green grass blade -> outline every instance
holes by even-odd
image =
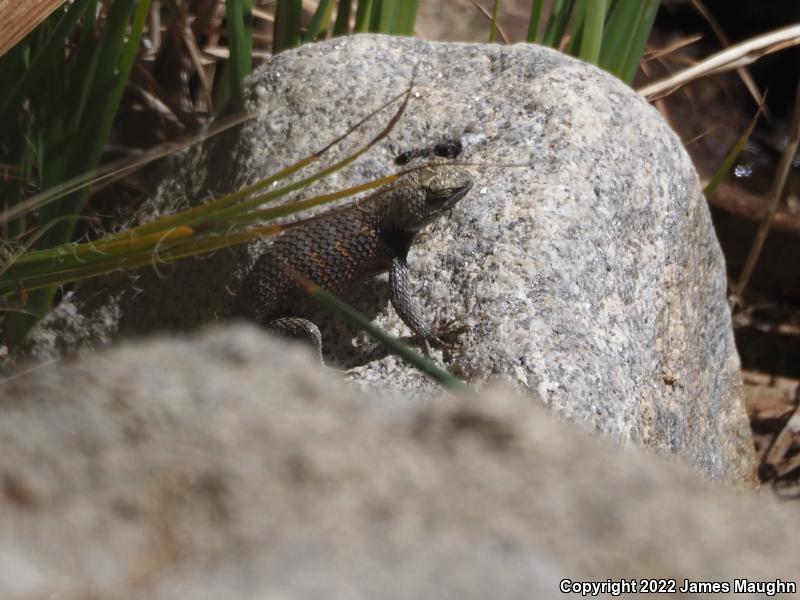
[[[317,215],[279,225],[271,221],[293,215],[313,207],[320,206],[363,191],[376,188],[396,180],[408,171],[386,176],[345,189],[275,207],[249,212],[240,219],[233,213],[224,220],[202,222],[195,227],[183,224],[141,235],[129,230],[125,236],[109,236],[98,241],[79,244],[66,244],[53,249],[28,251],[35,240],[28,240],[28,246],[9,259],[0,271],[0,295],[8,295],[20,289],[30,291],[45,284],[64,285],[92,275],[105,274],[121,268],[146,265],[156,260],[165,263],[231,246],[299,227],[320,219],[324,215]],[[382,196],[377,192],[358,201],[359,206],[375,201]],[[271,222],[252,227],[253,222],[267,219]]]
[[[7,94],[0,95],[0,130],[5,130],[7,119],[15,118],[23,100],[34,87],[38,85],[50,71],[49,67],[57,56],[64,53],[64,41],[89,5],[91,0],[76,0],[60,19],[52,32],[36,54],[25,74]],[[33,35],[37,34],[36,30]]]
[[[26,39],[16,45],[0,58],[0,102],[5,103],[13,90],[26,75],[26,71],[30,65],[30,57],[31,49],[35,44],[35,39],[41,31],[35,31]],[[8,135],[8,131],[4,131],[0,134]]]
[[[206,130],[198,134],[194,134],[175,141],[164,143],[133,159],[126,158],[108,163],[97,169],[68,179],[59,184],[26,199],[22,202],[0,212],[0,223],[5,223],[40,209],[47,204],[90,185],[98,184],[117,176],[130,173],[143,166],[195,144],[206,140],[246,121],[252,119],[255,115],[243,113],[218,120]]]
[[[65,103],[69,107],[74,125],[73,129],[77,128],[77,124],[81,122],[81,117],[91,94],[98,54],[95,50],[95,43],[93,31],[95,24],[98,0],[90,0],[90,4],[81,22],[81,33],[75,62],[71,69],[76,81],[80,81],[81,85],[74,84]]]
[[[625,57],[621,72],[621,79],[628,84],[632,84],[640,63],[641,57],[644,51],[654,23],[660,2],[660,0],[645,0],[645,9],[639,20],[635,25],[632,36],[632,42]]]
[[[616,0],[609,13],[603,43],[601,50],[599,65],[629,84],[633,81],[643,51],[657,12],[660,0]]]
[[[303,37],[304,42],[309,42],[313,41],[319,37],[324,36],[327,31],[330,21],[334,5],[333,0],[320,0],[307,30]]]
[[[177,258],[208,248],[213,249],[231,244],[227,230],[242,226],[232,220],[258,203],[270,198],[274,191],[257,198],[252,198],[236,207],[212,204],[212,210],[207,214],[181,215],[178,226],[166,231],[154,230],[154,240],[141,240],[141,232],[130,230],[128,239],[119,239],[118,235],[87,246],[63,244],[50,251],[43,250],[30,252],[20,257],[2,280],[4,293],[11,293],[19,289],[32,292],[28,306],[33,315],[38,316],[48,309],[53,291],[49,289],[34,289],[65,282],[64,276],[71,281],[109,272],[116,269],[146,265],[158,259],[156,246],[166,248],[171,244],[194,244],[193,248],[183,247],[171,255]],[[404,96],[401,106],[383,130],[368,143],[352,155],[300,182],[281,191],[290,191],[319,178],[351,162],[379,140],[386,136],[400,117],[409,99],[411,90],[411,86],[378,109],[382,110]],[[120,63],[119,73],[121,77],[127,78],[142,28],[147,7],[139,3],[132,27],[128,43]],[[276,231],[275,225],[236,234],[246,240],[260,232]],[[206,234],[211,229],[222,227],[225,235],[211,238],[200,244],[198,238]],[[76,216],[62,213],[51,229],[57,229],[65,221],[74,223]],[[334,141],[308,160],[316,160],[338,139]],[[108,98],[112,104],[120,100],[113,94]],[[11,327],[19,334],[24,333],[24,327]],[[369,118],[369,116],[342,136],[347,135]],[[288,211],[300,210],[304,207],[298,204]],[[186,226],[186,222],[199,224],[196,228]],[[73,265],[67,273],[62,269],[69,264]],[[156,225],[159,229],[169,224],[161,223]],[[162,238],[168,239],[169,244],[163,244]],[[221,219],[220,224],[208,220]],[[62,200],[73,200],[72,195]],[[146,243],[150,243],[150,247],[142,247]],[[10,314],[10,319],[19,317]],[[143,227],[154,227],[152,223]],[[122,86],[116,91],[121,94]],[[31,317],[23,315],[19,319]],[[315,203],[320,199],[311,199]]]
[[[27,251],[35,240],[28,241],[28,246],[7,261],[0,271],[0,295],[11,293],[19,287],[27,291],[32,290],[31,281],[41,284],[43,276],[49,282],[60,285],[71,283],[88,272],[104,274],[131,264],[147,264],[152,261],[155,253],[162,252],[165,262],[216,250],[299,227],[324,217],[324,213],[279,225],[274,223],[276,219],[293,215],[311,208],[324,205],[354,194],[379,187],[396,180],[406,172],[386,176],[338,191],[270,208],[249,212],[240,219],[233,213],[224,220],[202,222],[195,227],[183,224],[141,235],[129,231],[127,236],[112,236],[93,242],[65,245],[47,250]],[[379,191],[357,201],[362,206],[382,197]],[[253,226],[254,222],[268,219],[266,223]]]
[[[632,24],[638,22],[643,7],[641,2],[631,2],[627,0],[622,0],[613,3],[609,11],[606,23],[606,28],[601,52],[600,63],[603,68],[615,74],[621,70],[627,48],[630,42],[630,32],[632,28]]]
[[[24,199],[26,183],[30,177],[36,153],[29,142],[32,134],[32,124],[30,120],[26,122],[17,115],[15,119],[8,119],[6,128],[0,131],[0,145],[5,146],[6,158],[10,166],[17,165],[17,170],[5,169],[4,176],[0,181],[0,198],[4,214],[15,210]],[[21,42],[0,59],[0,89],[10,90],[16,82],[23,78],[28,64],[29,45]],[[25,228],[24,218],[0,218],[1,231],[7,240],[15,239],[23,233]]]
[[[586,14],[587,4],[586,0],[575,0],[569,34],[569,40],[565,48],[566,53],[573,56],[578,56],[580,50]]]
[[[228,35],[228,44],[230,51],[230,59],[228,63],[230,89],[231,93],[238,89],[241,82],[252,70],[252,50],[253,46],[252,35],[253,18],[252,11],[253,0],[226,0]]]
[[[254,219],[263,220],[273,220],[291,215],[303,210],[323,205],[355,194],[364,191],[376,188],[392,182],[408,171],[404,171],[398,174],[393,174],[337,191],[275,207],[256,210],[254,209],[274,199],[271,193],[253,198],[230,210],[225,211],[219,215],[220,219],[235,221],[240,218],[250,220]],[[377,199],[380,195],[376,193],[358,201],[360,205]],[[316,220],[317,217],[310,217],[306,221]],[[297,224],[292,222],[292,226]]]
[[[130,15],[124,8],[131,8],[132,3],[117,0],[113,5],[103,36],[110,38],[117,36],[119,40],[112,40],[100,45],[114,59],[104,58],[98,66],[94,93],[96,98],[86,119],[81,124],[80,134],[74,140],[75,147],[84,151],[75,153],[75,157],[69,164],[68,175],[77,174],[91,170],[98,164],[108,137],[137,53],[142,32],[149,10],[150,0],[142,0],[136,5],[133,21],[129,27]],[[42,209],[48,219],[58,214],[79,214],[88,196],[88,190],[82,190]],[[54,246],[69,241],[74,227],[74,219],[50,230],[49,235],[42,237],[42,247]]]
[[[389,34],[394,33],[398,15],[398,0],[374,0],[370,26],[370,32]]]
[[[375,325],[372,321],[338,298],[318,285],[308,280],[297,273],[291,274],[301,281],[308,293],[322,304],[334,312],[341,315],[351,324],[363,330],[374,339],[393,353],[402,358],[421,371],[445,387],[453,391],[462,392],[470,389],[465,383],[437,365],[399,340],[391,336]]]
[[[490,25],[490,29],[488,41],[490,43],[494,43],[496,38],[497,30],[497,20],[499,12],[500,0],[494,0],[493,5]]]
[[[600,56],[600,51],[603,37],[605,14],[606,16],[606,0],[579,0],[580,4],[583,5],[584,17],[582,26],[581,41],[578,57],[587,62],[594,64],[598,64]]]
[[[400,35],[413,36],[417,13],[418,12],[419,0],[400,0],[395,33]]]
[[[273,38],[273,54],[277,53],[283,50],[299,46],[301,42],[301,30],[302,0],[277,0],[276,13]]]
[[[97,129],[100,124],[97,118],[102,112],[107,101],[107,95],[113,85],[132,8],[132,0],[119,0],[112,4],[96,49],[86,70],[82,73],[73,71],[71,80],[62,84],[80,90],[71,96],[78,102],[78,106],[69,106],[65,112],[55,107],[40,107],[40,112],[52,115],[47,126],[43,167],[39,174],[42,188],[48,189],[58,184],[70,175],[70,166],[74,173],[85,172],[98,162],[106,138],[98,140]],[[48,222],[63,214],[78,214],[76,208],[85,198],[79,193],[43,207],[40,213],[40,222]],[[73,227],[67,222],[62,221],[58,227],[52,229],[40,241],[39,247],[49,247],[68,241]],[[70,152],[69,146],[82,148],[82,152]],[[54,98],[54,89],[46,96]],[[60,83],[63,79],[54,77],[53,80]]]
[[[402,97],[403,102],[387,124],[377,135],[349,156],[306,178],[268,193],[261,197],[260,204],[301,188],[349,164],[362,155],[391,131],[402,115],[410,98],[412,86],[395,96],[353,126],[343,135],[337,138],[316,153],[302,159],[273,175],[265,178],[211,203],[193,208],[176,215],[167,216],[155,222],[145,224],[131,230],[140,235],[171,228],[180,225],[189,225],[207,220],[220,218],[227,209],[253,193],[271,186],[273,182],[278,181],[316,161],[331,148],[349,135],[369,119]],[[240,203],[236,212],[240,212],[241,207],[250,208],[255,206]]]
[[[39,182],[42,188],[47,189],[69,176],[71,168],[78,172],[88,170],[98,163],[110,126],[110,121],[102,139],[97,138],[98,128],[102,126],[102,110],[114,100],[105,96],[113,94],[112,84],[120,49],[124,42],[131,2],[119,0],[111,5],[99,46],[93,60],[95,65],[91,79],[98,92],[90,112],[91,117],[82,125],[74,114],[75,108],[65,105],[65,97],[69,96],[70,86],[78,85],[85,74],[72,72],[69,79],[65,79],[66,59],[63,49],[64,37],[59,40],[62,52],[56,52],[42,69],[51,73],[37,88],[37,95],[30,100],[34,120],[41,119],[39,125],[43,140],[37,152]],[[38,216],[39,225],[45,232],[37,241],[37,247],[53,247],[69,241],[82,206],[86,199],[86,193],[79,193],[62,199],[43,208]],[[31,294],[28,301],[28,314],[10,314],[6,323],[7,341],[13,346],[20,341],[34,323],[50,309],[55,293],[55,289],[44,289]],[[118,39],[111,39],[115,33]]]
[[[339,3],[337,7],[337,14],[333,33],[333,37],[347,35],[349,32],[349,25],[352,7],[352,0],[339,0]]]
[[[372,7],[369,24],[369,32],[375,32],[379,31],[381,18],[383,11],[384,0],[373,0]]]
[[[0,295],[12,294],[19,290],[31,291],[49,285],[60,285],[108,273],[121,268],[128,269],[147,265],[156,260],[167,262],[241,243],[292,228],[320,217],[314,217],[280,226],[272,224],[246,229],[236,228],[242,223],[246,226],[258,219],[273,219],[291,214],[394,181],[408,170],[343,190],[274,208],[248,213],[241,219],[236,218],[243,212],[263,203],[282,192],[274,191],[231,208],[226,204],[219,210],[213,210],[215,202],[165,217],[135,229],[94,242],[76,245],[68,244],[53,249],[28,252],[15,257],[12,273],[0,273]],[[359,151],[342,161],[350,162],[388,134],[402,114],[411,92],[410,86],[404,93],[404,102],[384,129]],[[305,180],[317,180],[323,173],[335,170],[340,162]],[[169,253],[159,258],[155,256],[159,248],[168,249]],[[204,211],[205,220],[190,216],[199,210]],[[376,198],[377,193],[358,201],[364,204]],[[288,190],[298,189],[303,182],[284,187]],[[338,138],[317,154],[322,153],[342,138]],[[365,120],[378,112],[374,110]],[[352,128],[343,138],[356,128]],[[196,227],[188,223],[198,223]]]
[[[71,85],[81,90],[78,98],[78,105],[69,109],[67,117],[68,123],[64,136],[85,135],[85,131],[93,130],[94,122],[93,118],[86,119],[85,115],[97,116],[106,102],[106,94],[112,86],[117,74],[116,72],[133,6],[131,0],[118,0],[111,5],[98,45],[91,54],[91,59],[86,70],[82,72],[75,70]],[[47,188],[63,180],[63,174],[47,182]],[[78,167],[75,172],[81,172],[86,170]],[[48,145],[53,146],[57,141]]]
[[[152,261],[157,246],[164,246],[166,239],[171,245],[191,243],[192,247],[173,252],[171,260],[218,249],[297,226],[299,222],[283,226],[269,225],[244,231],[234,229],[243,223],[247,225],[257,219],[284,216],[372,188],[394,180],[404,173],[392,175],[344,190],[275,208],[249,213],[242,219],[236,219],[240,214],[258,206],[278,195],[302,187],[303,183],[313,181],[355,159],[388,134],[402,115],[412,91],[410,87],[368,115],[344,134],[301,163],[306,164],[322,155],[373,116],[403,96],[402,104],[382,131],[356,153],[302,181],[231,207],[233,197],[245,197],[251,190],[245,189],[213,202],[172,215],[116,235],[108,236],[96,242],[75,245],[68,244],[55,248],[24,253],[14,259],[12,273],[0,272],[0,289],[3,295],[13,293],[19,289],[30,291],[47,285],[64,284],[122,268],[147,265]],[[208,232],[225,234],[221,237],[200,241]],[[295,166],[283,170],[292,172],[301,167]]]
[[[558,48],[561,40],[566,30],[573,7],[573,0],[554,0],[551,11],[542,41],[543,45]]]
[[[405,110],[410,96],[411,86],[404,93],[403,103],[387,124],[375,137],[353,153],[305,178],[259,196],[242,201],[235,205],[227,201],[226,206],[205,216],[206,219],[227,219],[241,214],[291,192],[301,189],[322,178],[339,170],[354,161],[366,152],[376,143],[390,133]],[[262,189],[267,186],[262,182],[258,182],[254,185]],[[239,191],[235,195],[237,196],[243,192]]]
[[[125,88],[137,53],[142,32],[149,10],[150,0],[140,0],[136,7],[133,20],[127,33],[127,39],[116,69],[116,76],[112,87],[108,90],[102,107],[99,113],[91,116],[96,124],[87,134],[76,139],[74,145],[76,159],[70,164],[77,165],[76,173],[92,169],[99,161]],[[68,215],[66,219],[59,222],[40,238],[41,247],[50,247],[65,243],[70,239],[77,219],[76,215],[80,213],[88,195],[87,191],[83,190],[47,207],[59,205],[58,215],[51,214],[48,220],[54,220],[60,215]],[[7,325],[8,340],[11,345],[18,343],[35,321],[35,317],[43,316],[50,308],[54,295],[55,289],[44,289],[31,295],[28,306],[31,315],[10,315]]]
[[[354,29],[353,33],[364,33],[369,31],[373,7],[374,0],[358,0]]]
[[[526,39],[530,43],[534,43],[538,42],[539,36],[538,32],[545,0],[533,0]]]

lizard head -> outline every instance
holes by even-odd
[[[391,211],[391,219],[395,227],[410,232],[417,232],[451,208],[468,193],[473,184],[473,178],[469,172],[462,167],[442,162],[433,162],[406,175],[401,182],[411,193],[399,195]]]

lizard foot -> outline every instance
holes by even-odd
[[[455,319],[450,319],[437,323],[433,328],[433,333],[425,336],[419,335],[412,336],[409,340],[414,342],[420,344],[423,351],[426,356],[430,357],[432,347],[444,350],[449,350],[454,348],[457,344],[458,337],[469,330],[469,326],[460,322]]]

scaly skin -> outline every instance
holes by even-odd
[[[473,186],[472,176],[462,168],[437,161],[411,172],[351,206],[323,214],[304,225],[287,231],[276,240],[257,261],[242,282],[235,313],[254,320],[275,331],[291,337],[309,337],[317,350],[321,352],[321,338],[317,326],[306,318],[319,306],[290,275],[292,269],[336,295],[341,295],[370,277],[388,271],[390,300],[397,314],[414,333],[428,342],[440,342],[438,336],[409,292],[409,275],[406,261],[409,249],[419,231],[453,207]]]

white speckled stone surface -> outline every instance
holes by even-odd
[[[392,134],[351,168],[336,174],[315,190],[337,188],[393,171],[392,158],[401,151],[453,137],[477,139],[462,156],[478,179],[475,187],[446,220],[434,224],[409,257],[418,292],[433,319],[457,318],[471,327],[452,351],[434,358],[477,387],[494,378],[509,381],[539,399],[559,415],[598,430],[622,444],[634,443],[684,458],[713,480],[742,481],[752,476],[753,458],[749,429],[740,396],[739,368],[726,301],[723,261],[693,167],[678,140],[658,114],[627,87],[601,71],[541,47],[438,44],[399,38],[361,36],[309,46],[278,56],[251,77],[243,96],[245,108],[259,111],[258,120],[208,143],[169,178],[145,209],[146,214],[162,213],[251,181],[318,149],[407,85],[416,66],[415,96]],[[126,282],[114,292],[121,302],[120,321],[109,326],[127,333],[192,326],[225,314],[240,275],[259,250],[256,244],[248,252],[221,253],[206,261],[192,261],[159,277],[145,272],[133,288]],[[392,387],[414,395],[429,395],[435,387],[419,373],[390,356],[353,369],[349,378],[364,387]],[[364,288],[353,303],[394,334],[408,333],[386,303],[384,285],[377,281]],[[352,335],[335,322],[324,331],[329,358],[353,364]],[[109,312],[104,295],[92,291],[80,312],[91,322],[95,310]],[[389,117],[384,112],[341,150],[368,139]]]
[[[198,335],[149,338],[24,374],[0,388],[0,596],[3,600],[78,599],[244,599],[449,600],[561,598],[560,580],[597,581],[653,577],[732,582],[734,578],[797,581],[798,507],[705,481],[685,466],[653,456],[639,448],[622,449],[558,421],[543,408],[511,393],[485,392],[474,398],[441,397],[409,405],[404,398],[363,394],[343,384],[334,373],[318,370],[308,349],[283,345],[254,328],[215,327]]]

